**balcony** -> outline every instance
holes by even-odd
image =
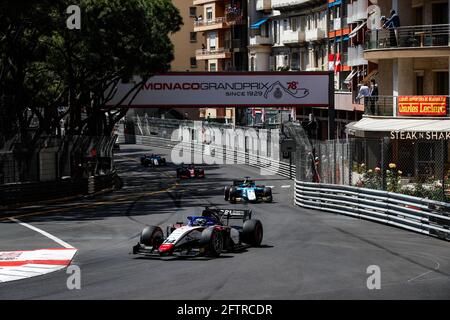
[[[194,0],[193,3],[193,5],[197,6],[202,5],[209,3],[217,2],[221,0]]]
[[[215,49],[202,49],[196,50],[196,59],[199,60],[221,59],[230,59],[232,55],[230,49],[222,48],[219,48]]]
[[[194,25],[194,32],[203,32],[211,30],[223,29],[231,27],[232,25],[236,25],[241,24],[245,22],[242,17],[243,16],[227,15],[227,17],[220,17],[210,20],[200,20],[195,22]]]
[[[305,37],[305,41],[309,42],[314,41],[318,41],[322,40],[326,37],[326,33],[325,30],[319,27],[319,28],[308,30],[306,30]]]
[[[271,45],[273,45],[274,41],[273,42],[273,38],[259,35],[255,35],[250,37],[250,43],[249,41],[250,46]]]
[[[368,16],[368,11],[367,13],[368,5],[368,0],[359,0],[347,5],[347,12],[348,20],[347,20],[349,24],[367,20]]]
[[[272,8],[275,9],[281,9],[288,8],[300,5],[305,4],[311,1],[312,0],[272,0]]]
[[[367,32],[364,58],[368,60],[379,59],[406,58],[435,57],[446,56],[450,56],[450,24],[442,24],[440,25],[431,25],[413,26],[399,27],[397,31],[384,29]]]
[[[361,45],[354,47],[349,47],[348,50],[348,58],[347,65],[351,67],[363,65],[367,65],[368,61],[364,59],[364,47]]]
[[[281,42],[285,45],[294,45],[304,43],[306,40],[306,35],[304,31],[296,30],[298,31],[292,31],[288,30],[290,31],[284,31],[281,35]]]
[[[272,1],[270,0],[257,0],[256,5],[256,10],[258,11],[262,11],[271,10],[272,8]]]

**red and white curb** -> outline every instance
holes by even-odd
[[[43,249],[28,251],[12,251],[0,252],[0,283],[29,278],[46,274],[66,268],[71,262],[77,250],[73,248],[59,248],[55,249]]]
[[[61,245],[64,248],[58,248],[16,251],[8,251],[0,252],[0,283],[24,279],[42,275],[57,271],[65,268],[70,265],[77,251],[74,247],[60,239],[36,227],[13,218],[8,219],[39,233],[48,238]]]

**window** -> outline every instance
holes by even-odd
[[[215,33],[211,33],[209,36],[209,49],[211,50],[215,50],[216,48],[216,40],[217,34]]]
[[[250,67],[250,71],[256,71],[255,66],[255,57],[251,57],[250,62],[251,60]]]
[[[274,39],[274,43],[278,43],[278,23],[279,22],[275,21],[273,23],[273,29]]]
[[[197,15],[197,7],[190,7],[189,10],[190,17],[196,17]]]
[[[213,72],[217,71],[217,67],[216,63],[211,63],[210,66],[210,70],[209,71]]]
[[[211,7],[207,7],[206,10],[206,20],[208,21],[212,21],[213,19],[213,8]]]
[[[415,25],[423,25],[423,6],[421,6],[413,9],[414,11],[414,15]]]
[[[191,68],[197,68],[197,61],[196,57],[192,57],[191,56],[190,61]]]
[[[190,32],[190,42],[197,42],[197,33],[195,32]]]
[[[291,18],[290,25],[291,23],[291,30],[295,32],[296,30],[297,32],[298,26],[298,22],[297,18]]]
[[[439,95],[449,95],[449,73],[447,72],[436,72],[435,77],[434,94]]]

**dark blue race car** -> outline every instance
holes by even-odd
[[[270,187],[266,187],[263,185],[256,185],[255,181],[251,180],[246,176],[245,180],[239,180],[233,181],[233,186],[226,186],[224,190],[224,199],[233,203],[240,199],[251,202],[256,202],[260,200],[267,202],[273,202],[272,190]]]
[[[144,166],[163,166],[167,165],[166,160],[165,158],[160,155],[156,154],[152,154],[150,155],[145,155],[141,157],[141,164]]]

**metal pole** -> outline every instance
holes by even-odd
[[[328,122],[328,139],[331,140],[335,139],[336,135],[335,134],[335,110],[334,81],[334,73],[330,71],[329,76],[329,95]]]

